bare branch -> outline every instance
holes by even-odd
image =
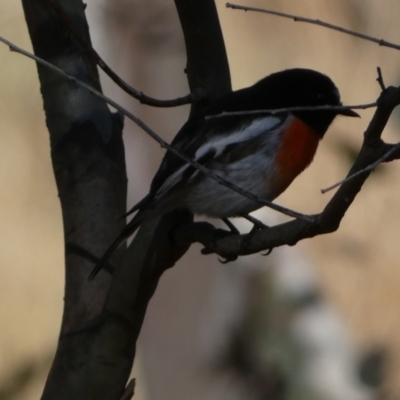
[[[34,60],[38,63],[58,73],[87,90],[95,96],[105,101],[134,122],[163,147],[170,151],[208,176],[212,179],[238,193],[262,205],[266,206],[291,217],[301,219],[309,222],[312,220],[309,216],[299,213],[257,196],[243,189],[231,182],[221,177],[185,155],[166,142],[141,120],[123,107],[114,101],[73,76],[67,74],[63,70],[15,45],[4,38],[0,36],[0,41],[9,46],[11,51],[14,51]]]
[[[292,107],[277,109],[267,109],[246,111],[224,112],[220,114],[206,116],[205,119],[209,120],[217,118],[235,116],[258,115],[258,114],[262,115],[264,114],[271,115],[288,112],[305,111],[332,110],[343,111],[349,109],[365,109],[372,108],[377,106],[377,102],[372,102],[372,103],[356,105],[342,106],[329,106],[331,105],[317,106]]]
[[[357,32],[338,26],[319,20],[302,17],[294,15],[271,10],[253,7],[244,6],[230,3],[226,3],[226,7],[229,8],[247,11],[252,11],[270,14],[273,15],[294,20],[296,22],[304,22],[324,27],[330,29],[334,30],[372,42],[376,43],[380,46],[392,48],[400,51],[400,45],[389,42],[385,40],[376,38],[368,35]]]
[[[76,28],[57,0],[47,0],[50,4],[52,8],[56,11],[62,22],[73,35],[80,44],[88,53],[92,59],[115,83],[127,93],[138,100],[143,104],[144,104],[156,107],[174,107],[192,103],[203,99],[206,95],[205,90],[201,88],[195,88],[193,92],[183,97],[169,100],[161,100],[150,97],[132,87],[127,83],[110,68],[91,45],[91,44],[87,42]]]
[[[400,149],[400,143],[396,144],[392,148],[376,161],[365,168],[349,176],[341,181],[334,184],[324,189],[321,189],[321,193],[324,194],[329,191],[351,180],[364,173],[369,172],[376,168],[380,163],[384,162],[390,158],[390,156]]]

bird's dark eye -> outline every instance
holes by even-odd
[[[329,102],[328,101],[328,99],[326,95],[326,94],[321,93],[317,93],[315,99],[316,97],[316,101],[320,104]]]

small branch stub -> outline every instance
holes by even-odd
[[[378,75],[377,79],[376,79],[380,86],[382,91],[384,91],[386,88],[384,83],[382,74],[381,69],[378,65],[377,70]]]

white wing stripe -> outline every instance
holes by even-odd
[[[261,134],[271,130],[281,122],[280,118],[273,116],[267,116],[254,121],[249,125],[244,126],[239,130],[229,135],[219,135],[206,143],[197,150],[195,156],[195,160],[197,160],[207,153],[212,148],[216,150],[216,156],[219,156],[224,150],[228,146],[234,143],[238,143],[249,140]]]

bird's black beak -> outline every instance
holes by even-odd
[[[351,109],[349,108],[345,108],[345,109],[338,111],[338,115],[348,116],[349,117],[359,117],[360,119],[360,115]]]

